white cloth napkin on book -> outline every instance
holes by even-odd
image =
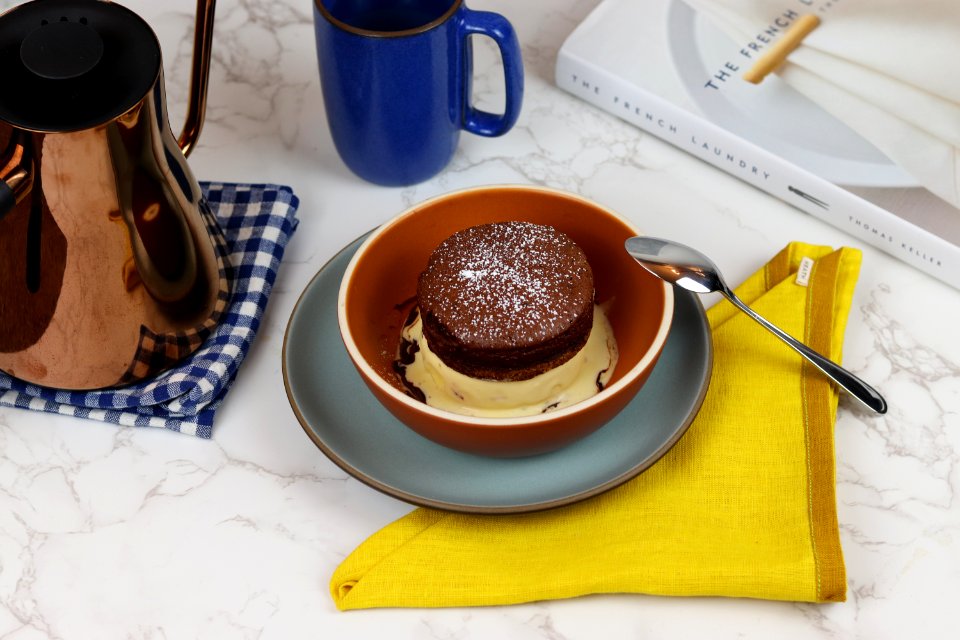
[[[960,206],[960,72],[960,0],[713,0],[684,0],[741,44],[752,42],[786,12],[813,13],[821,17],[821,23],[776,72],[788,83],[863,136],[914,177],[924,187],[955,206]]]

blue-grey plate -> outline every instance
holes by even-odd
[[[308,436],[330,459],[354,477],[380,491],[413,504],[463,512],[486,513],[510,513],[541,510],[579,501],[617,486],[651,466],[679,440],[699,410],[709,382],[712,365],[712,342],[702,306],[695,295],[676,289],[675,312],[671,332],[658,363],[640,392],[620,414],[593,434],[558,451],[530,457],[507,459],[479,456],[452,450],[422,437],[398,421],[375,399],[356,371],[341,341],[337,317],[338,288],[347,264],[363,239],[358,239],[330,260],[308,284],[290,317],[283,346],[283,377],[290,404]]]

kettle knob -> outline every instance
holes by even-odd
[[[52,22],[44,21],[23,39],[20,49],[20,58],[26,68],[35,75],[49,80],[65,80],[80,77],[92,70],[102,58],[104,50],[104,44],[100,35],[81,18],[79,22],[70,21],[64,17],[60,21]]]

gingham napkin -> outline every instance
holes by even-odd
[[[232,299],[221,322],[203,346],[181,364],[152,379],[118,389],[84,392],[58,390],[27,383],[0,372],[0,406],[25,408],[131,426],[159,427],[207,438],[211,437],[214,415],[228,391],[257,333],[286,245],[296,228],[298,200],[289,187],[265,184],[237,184],[203,183],[202,187],[209,205],[223,228],[234,278]]]

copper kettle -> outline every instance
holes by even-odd
[[[0,171],[0,369],[23,380],[51,387],[77,390],[121,386],[157,374],[196,350],[222,319],[229,301],[231,276],[223,234],[185,160],[199,134],[203,122],[215,0],[198,0],[190,101],[185,128],[178,141],[171,132],[166,111],[160,47],[156,36],[144,20],[124,6],[99,0],[33,0],[0,15],[0,66],[5,72],[0,88]]]

